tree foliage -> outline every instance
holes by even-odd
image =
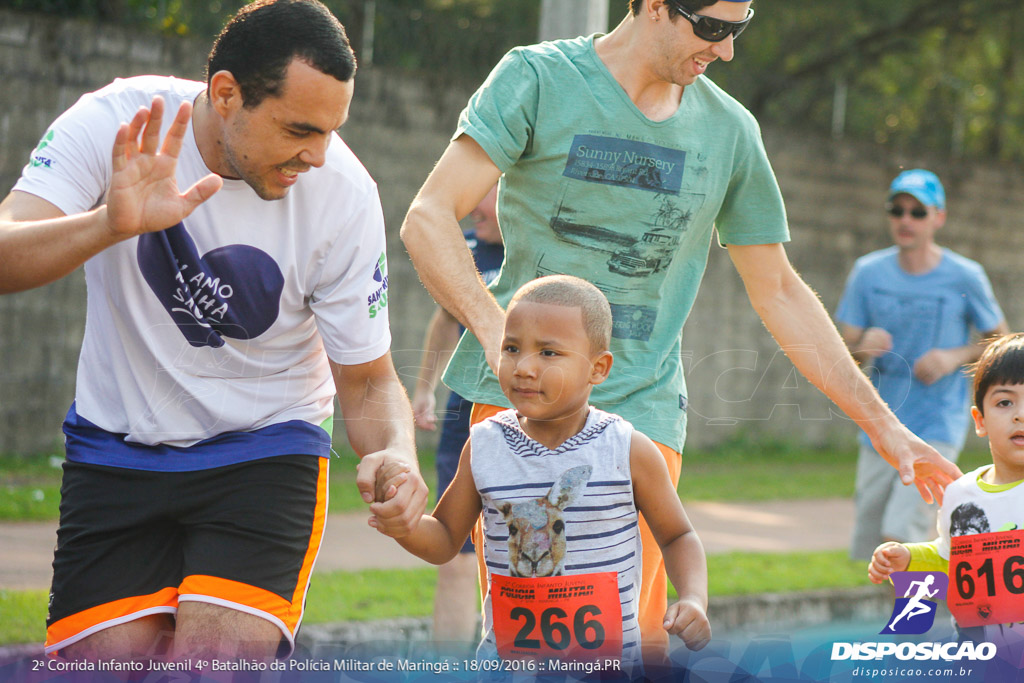
[[[849,0],[841,2],[757,0],[755,21],[737,42],[734,63],[713,65],[710,76],[753,110],[763,124],[776,124],[870,140],[897,148],[927,149],[934,153],[1015,160],[1024,153],[1024,20],[1017,0]],[[508,48],[536,40],[541,0],[324,0],[345,25],[361,60],[418,71],[436,83],[478,84]],[[244,3],[240,0],[0,0],[0,6],[144,25],[167,33],[213,37],[228,16]],[[615,26],[626,12],[628,0],[609,0],[610,23]],[[372,26],[372,47],[366,29]]]
[[[1018,159],[1024,149],[1024,132],[1020,125],[1024,99],[1024,36],[1018,1],[1010,0],[845,0],[841,3],[823,3],[812,0],[790,0],[765,6],[738,42],[735,63],[716,66],[713,77],[745,103],[760,120],[828,132],[837,124],[835,132],[900,148],[920,148],[955,156],[992,156],[1004,159]],[[847,90],[841,119],[835,119],[837,88]]]
[[[439,83],[478,84],[507,50],[515,46],[535,42],[539,18],[540,0],[380,0],[372,4],[375,8],[373,62],[377,64],[402,67],[421,71],[426,76]],[[346,25],[359,52],[366,54],[364,29],[369,3],[363,2],[327,2]]]

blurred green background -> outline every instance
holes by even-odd
[[[764,125],[781,124],[904,148],[926,148],[968,158],[1019,159],[1024,148],[1024,127],[1017,124],[1024,108],[1024,20],[1017,0],[845,0],[838,2],[787,0],[783,2],[754,2],[758,14],[737,45],[737,65],[715,71],[713,78],[746,105]],[[372,24],[372,60],[377,64],[417,69],[444,82],[479,83],[504,52],[515,45],[536,42],[541,0],[329,0],[325,1],[346,26],[359,56],[369,57],[366,39]],[[245,3],[235,0],[0,0],[0,7],[123,23],[171,34],[213,37],[228,16]],[[627,0],[609,0],[609,22],[613,27],[626,14]]]

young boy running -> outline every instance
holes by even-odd
[[[683,509],[656,445],[622,418],[591,407],[588,401],[592,386],[605,381],[613,364],[608,348],[612,323],[609,304],[599,289],[582,279],[562,275],[540,278],[521,287],[507,308],[498,375],[502,390],[515,407],[473,426],[453,482],[430,516],[424,516],[413,533],[396,539],[407,550],[436,565],[453,558],[482,512],[488,585],[484,603],[484,634],[478,657],[533,661],[532,666],[547,667],[558,661],[601,659],[635,672],[640,660],[640,634],[636,618],[641,552],[637,512],[644,513],[664,554],[668,573],[680,599],[668,607],[662,626],[671,634],[677,634],[691,650],[701,649],[712,637],[707,616],[707,571],[704,550]]]
[[[880,584],[895,571],[939,571],[951,573],[947,601],[963,640],[1002,642],[1024,639],[1024,559],[1021,550],[1024,545],[1024,333],[1002,336],[988,346],[974,367],[974,406],[971,410],[978,436],[988,437],[992,462],[962,476],[947,487],[938,522],[939,539],[926,543],[883,543],[875,549],[868,570],[870,581]]]

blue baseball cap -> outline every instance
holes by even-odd
[[[941,210],[945,210],[945,194],[943,186],[938,177],[933,172],[922,169],[915,169],[902,172],[891,183],[888,196],[889,201],[898,194],[904,193],[912,196],[926,206],[931,206]]]

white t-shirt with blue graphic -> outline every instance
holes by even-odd
[[[199,469],[241,459],[288,453],[328,454],[331,437],[319,426],[332,416],[335,390],[327,358],[345,365],[373,361],[387,352],[391,341],[387,312],[387,274],[383,217],[375,183],[342,139],[332,136],[325,164],[302,175],[283,200],[262,201],[244,181],[225,179],[223,188],[176,226],[119,243],[90,259],[85,266],[88,293],[86,330],[78,369],[76,399],[66,423],[69,458],[147,469]],[[202,83],[165,77],[146,76],[120,80],[83,98],[54,122],[14,189],[41,197],[71,215],[103,204],[111,176],[111,151],[117,127],[158,94],[167,102],[162,138],[181,102],[194,100],[205,89]],[[189,128],[177,165],[177,184],[184,190],[209,173]],[[278,444],[271,438],[244,445],[248,434],[278,434]],[[123,449],[103,456],[101,450],[110,435]],[[214,455],[225,442],[231,443],[223,455]],[[212,446],[207,449],[186,449],[198,443]]]
[[[972,328],[985,332],[996,329],[1003,316],[984,271],[978,263],[943,248],[939,265],[925,274],[909,274],[898,264],[898,248],[894,246],[862,256],[857,260],[849,277],[836,317],[842,323],[860,328],[879,327],[889,332],[893,340],[893,348],[875,360],[871,377],[883,399],[910,430],[925,441],[938,441],[962,447],[968,427],[967,378],[961,371],[954,372],[927,386],[913,375],[913,364],[929,350],[960,347],[968,343]],[[866,435],[861,439],[868,444]]]

